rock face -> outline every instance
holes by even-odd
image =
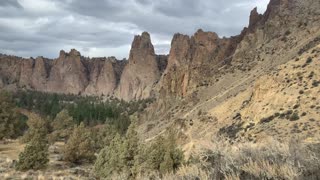
[[[55,93],[59,93],[89,95],[97,95],[95,96],[107,95],[116,96],[121,99],[130,100],[148,98],[151,96],[152,88],[159,79],[167,65],[167,55],[156,55],[151,40],[150,36],[146,31],[140,36],[135,36],[130,53],[129,61],[124,60],[120,61],[114,57],[104,58],[83,58],[78,50],[73,49],[68,53],[62,50],[58,58],[52,60],[46,59],[42,57],[26,59],[13,56],[1,55],[0,60],[1,65],[0,70],[1,87],[9,90],[26,89]]]
[[[113,95],[116,88],[119,83],[121,74],[126,63],[126,61],[117,61],[114,57],[106,58],[99,58],[87,59],[81,56],[77,50],[73,49],[68,53],[61,51],[57,59],[52,60],[41,57],[35,58],[25,59],[13,56],[0,55],[0,60],[0,78],[1,80],[0,87],[8,90],[27,89],[55,93],[65,93],[91,95]]]
[[[29,87],[32,85],[30,84],[33,73],[34,59],[27,59],[29,60],[21,61],[20,72],[19,85],[23,87]]]
[[[85,90],[85,94],[90,95],[108,95],[113,94],[113,93],[117,86],[118,82],[117,73],[115,68],[117,61],[116,59],[112,57],[112,58],[95,59],[91,60],[89,68],[89,72],[91,72],[89,78],[89,84],[86,88]]]
[[[72,50],[68,53],[61,51],[59,58],[52,60],[46,59],[42,57],[25,59],[13,56],[0,55],[0,87],[11,90],[22,88],[48,92],[67,93],[89,95],[113,95],[128,101],[156,96],[164,96],[184,98],[202,88],[213,86],[227,73],[238,71],[248,72],[259,65],[265,68],[270,68],[285,61],[290,58],[285,56],[299,51],[313,36],[317,36],[320,24],[319,8],[320,4],[319,0],[271,0],[264,15],[258,13],[256,8],[251,11],[248,27],[243,29],[240,35],[228,38],[220,38],[216,33],[199,30],[191,37],[180,34],[175,34],[172,40],[170,53],[168,56],[155,54],[150,36],[146,31],[139,36],[135,36],[128,61],[119,61],[114,58],[96,58],[90,59],[82,57],[78,51]]]
[[[34,63],[32,76],[31,79],[31,88],[41,91],[46,91],[46,85],[48,76],[49,78],[50,68],[50,60],[46,59],[43,58],[43,57],[40,57],[36,58]]]
[[[266,11],[263,15],[258,13],[256,7],[251,11],[249,23],[248,27],[244,29],[240,35],[228,38],[220,38],[214,33],[200,30],[191,37],[184,35],[176,34],[172,40],[171,49],[168,60],[168,66],[160,81],[160,87],[162,95],[167,94],[183,97],[195,91],[196,88],[200,86],[212,85],[220,68],[231,65],[233,66],[231,69],[249,70],[260,61],[267,61],[272,63],[274,58],[280,55],[275,53],[277,49],[290,50],[304,39],[303,33],[311,34],[311,28],[315,32],[320,23],[318,13],[320,12],[314,7],[319,5],[319,2],[312,0],[305,1],[291,0],[271,0]],[[290,35],[290,34],[297,34],[296,38]],[[302,9],[309,13],[301,13]],[[314,17],[309,15],[314,13]],[[266,58],[261,57],[266,55]]]
[[[135,36],[130,53],[129,57],[129,61],[124,70],[120,80],[119,89],[119,97],[125,100],[140,99],[146,98],[150,97],[153,85],[159,80],[160,76],[160,72],[157,61],[157,58],[154,51],[154,48],[151,42],[150,36],[147,32],[143,32],[141,36]]]
[[[191,37],[184,35],[176,34],[173,39],[167,67],[159,82],[160,94],[159,99],[148,108],[148,112],[140,116],[140,125],[139,129],[140,135],[144,137],[146,142],[152,141],[157,136],[168,130],[173,130],[180,134],[180,140],[185,152],[194,152],[201,149],[201,143],[208,136],[207,142],[211,142],[212,138],[223,134],[233,138],[241,139],[246,134],[245,141],[256,141],[249,136],[262,132],[258,138],[264,138],[272,134],[275,138],[290,137],[292,128],[296,123],[289,123],[282,120],[278,121],[277,114],[285,113],[288,109],[300,116],[299,122],[303,123],[314,117],[319,117],[319,111],[310,108],[315,102],[310,103],[311,99],[319,92],[312,88],[311,84],[318,86],[316,69],[311,69],[319,66],[310,63],[312,58],[314,63],[319,58],[320,30],[320,0],[271,0],[266,12],[262,15],[258,14],[256,8],[251,12],[249,26],[243,30],[239,36],[228,38],[219,38],[214,33],[199,31]],[[280,126],[284,129],[282,136],[272,128]],[[234,136],[234,131],[238,129],[242,132]],[[314,97],[313,102],[319,99]],[[317,46],[317,50],[313,48]]]
[[[54,60],[52,68],[48,79],[47,86],[47,92],[69,93],[74,94],[79,94],[84,91],[89,82],[87,77],[88,73],[86,68],[81,60],[81,56],[79,52],[73,49],[68,53],[63,52],[65,51],[60,51],[60,55],[58,59]]]
[[[205,32],[200,29],[192,37],[186,36],[188,35],[176,34],[174,37],[171,44],[171,49],[168,60],[168,65],[160,81],[161,91],[166,94],[172,94],[182,96],[182,97],[187,95],[189,91],[196,87],[207,77],[211,76],[215,69],[227,61],[229,56],[233,53],[236,46],[235,44],[237,39],[235,38],[222,38],[224,39],[219,38],[217,34],[212,32]]]
[[[250,17],[248,29],[249,32],[253,32],[258,24],[261,20],[263,17],[263,15],[262,15],[257,12],[257,8],[255,8],[251,11],[250,16]]]

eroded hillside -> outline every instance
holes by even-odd
[[[191,54],[191,63],[180,63],[186,57],[173,56],[171,52],[168,61],[168,68],[175,69],[164,74],[161,79],[170,88],[161,88],[159,100],[144,113],[140,117],[140,132],[147,142],[151,141],[169,129],[173,129],[180,133],[180,139],[187,154],[203,144],[209,141],[214,137],[225,136],[229,142],[240,141],[258,141],[268,137],[275,137],[280,140],[287,140],[294,136],[311,141],[318,135],[319,123],[316,119],[319,117],[317,94],[320,92],[317,86],[319,79],[318,72],[320,25],[319,10],[314,7],[319,6],[319,1],[270,1],[267,11],[262,15],[258,15],[255,8],[251,13],[249,28],[245,28],[238,38],[242,39],[233,51],[232,56],[226,56],[215,63],[205,60],[209,57],[217,57],[210,54],[200,58],[196,53],[207,46],[211,48],[209,38],[195,43],[191,47],[195,50],[195,54]],[[212,69],[208,72],[191,64],[195,63],[200,64],[204,67]],[[175,46],[175,41],[184,42],[182,36],[176,36],[171,44]],[[198,31],[191,39],[196,39],[202,31]],[[192,77],[198,77],[195,82]],[[206,36],[211,37],[210,32]],[[175,47],[172,51],[179,49]],[[188,50],[180,52],[191,52]]]

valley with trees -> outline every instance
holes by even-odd
[[[25,172],[29,170],[43,170],[50,166],[50,154],[58,154],[58,161],[64,162],[65,166],[70,167],[84,164],[94,168],[84,168],[84,172],[88,178],[93,178],[97,177],[106,178],[112,178],[121,174],[121,178],[134,178],[143,173],[171,173],[178,169],[184,162],[183,153],[175,144],[175,138],[173,134],[167,137],[160,137],[151,145],[146,145],[141,142],[135,128],[135,120],[128,118],[141,110],[153,100],[146,100],[130,103],[114,99],[104,102],[95,97],[82,97],[34,92],[20,92],[13,94],[8,92],[2,91],[0,96],[1,100],[1,111],[0,116],[3,117],[2,127],[11,127],[11,129],[4,128],[1,132],[2,137],[1,140],[5,142],[9,139],[15,138],[25,144],[23,151],[19,154],[18,159],[14,164],[13,168],[18,171]],[[55,149],[54,152],[50,152],[49,147]],[[60,150],[56,144],[62,144]]]

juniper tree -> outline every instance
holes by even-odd
[[[34,131],[30,140],[25,147],[23,152],[19,154],[19,159],[16,165],[16,169],[21,171],[25,171],[30,169],[37,170],[45,168],[46,166],[49,161],[48,156],[48,143],[47,139],[46,134],[43,133],[46,131]]]
[[[61,110],[63,111],[59,112],[51,124],[53,132],[50,135],[50,140],[51,142],[55,142],[57,140],[62,139],[67,140],[70,135],[71,132],[74,125],[73,119],[69,114],[67,110]]]
[[[75,127],[64,148],[63,155],[64,153],[64,159],[69,162],[76,163],[80,163],[84,161],[88,161],[90,162],[94,160],[95,159],[94,152],[94,144],[93,140],[91,136],[91,132],[86,128],[85,127],[83,123],[82,122],[79,126]]]
[[[123,151],[124,153],[123,144],[123,140],[119,134],[117,134],[111,142],[109,146],[107,146],[101,150],[98,156],[94,166],[94,170],[96,174],[100,177],[105,178],[111,178],[112,175],[116,174],[121,173],[125,165],[123,161]]]
[[[21,123],[23,123],[19,121],[19,115],[15,107],[15,105],[12,97],[9,93],[2,91],[0,93],[0,140],[4,138],[11,138],[16,137],[16,136],[21,134],[22,129],[21,128]]]
[[[32,113],[28,115],[29,117],[29,119],[27,121],[28,130],[27,131],[24,135],[22,139],[22,141],[26,143],[32,140],[33,137],[37,135],[45,137],[47,136],[49,129],[49,124],[47,120],[35,114],[32,114]]]

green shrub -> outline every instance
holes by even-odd
[[[297,114],[296,112],[292,114],[289,119],[291,121],[296,121],[300,119],[299,114],[298,116],[298,112]]]
[[[63,150],[64,158],[67,161],[73,163],[80,163],[85,161],[90,162],[94,160],[95,159],[94,152],[94,144],[93,140],[91,136],[91,132],[87,129],[85,127],[83,123],[82,123],[77,127],[75,127]]]
[[[22,134],[26,127],[26,117],[18,113],[15,106],[12,96],[7,92],[1,91],[0,94],[0,140],[4,138],[15,138],[21,135],[23,135]]]
[[[123,170],[125,166],[125,164],[123,161],[123,157],[122,157],[124,149],[123,148],[123,140],[119,134],[117,134],[111,142],[110,144],[101,150],[98,156],[94,166],[94,170],[96,174],[97,175],[102,178],[110,179],[114,174],[120,174]]]
[[[147,149],[147,154],[146,167],[149,167],[149,171],[158,171],[162,173],[170,173],[175,171],[184,161],[184,156],[182,150],[181,150],[177,147],[176,146],[176,142],[175,137],[173,133],[169,133],[165,138],[163,137],[158,137],[154,143],[149,147]]]
[[[274,121],[275,115],[270,116],[265,118],[262,118],[260,121],[260,123],[267,123],[272,121],[273,119]]]
[[[29,114],[29,118],[27,121],[28,130],[27,131],[22,138],[22,142],[29,143],[27,142],[31,141],[34,136],[39,135],[43,136],[47,136],[49,129],[49,122],[45,119],[44,119],[39,116],[35,114]]]
[[[102,149],[99,154],[97,160],[95,164],[95,171],[98,176],[105,178],[111,178],[112,175],[121,173],[127,176],[134,176],[134,171],[135,159],[138,155],[139,151],[139,141],[137,132],[135,130],[135,125],[133,122],[129,127],[129,128],[124,139],[118,133],[109,144],[109,145]]]
[[[312,85],[314,87],[318,87],[320,83],[320,81],[313,80]]]
[[[306,60],[306,64],[309,64],[313,61],[311,57],[308,57],[307,62]]]
[[[119,134],[112,140],[110,144],[101,150],[95,163],[94,170],[97,175],[102,178],[111,179],[114,175],[121,174],[126,176],[124,177],[135,177],[139,174],[146,174],[154,172],[159,172],[163,174],[168,173],[174,172],[183,162],[184,158],[183,153],[180,149],[176,147],[175,140],[174,136],[172,134],[165,138],[161,136],[156,139],[151,145],[140,144],[139,141],[137,132],[135,131],[135,127],[132,123],[129,128],[124,139]]]
[[[37,170],[45,168],[48,162],[49,162],[48,155],[48,143],[46,138],[46,134],[41,134],[44,132],[42,131],[35,131],[35,133],[29,142],[25,147],[23,152],[19,154],[19,159],[16,165],[16,169],[20,171],[25,171],[30,169]]]
[[[69,114],[67,110],[61,110],[63,111],[59,112],[51,124],[53,132],[51,135],[51,143],[52,143],[57,140],[62,139],[68,139],[69,135],[70,137],[70,132],[72,132],[72,129],[74,125],[73,119]]]

